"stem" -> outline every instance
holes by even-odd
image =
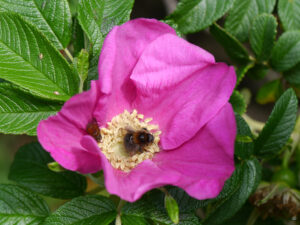
[[[80,77],[79,91],[79,93],[83,92],[84,80],[83,82],[81,78]]]
[[[121,210],[124,205],[126,202],[127,201],[125,201],[121,199],[120,199],[117,209],[117,215],[115,223],[115,225],[122,225],[121,218]]]
[[[252,212],[248,220],[246,225],[254,225],[260,214],[258,210],[257,209],[256,207]]]
[[[169,194],[166,188],[164,187],[159,187],[161,188],[157,188],[165,194],[165,195],[169,195]]]
[[[282,162],[282,167],[283,169],[287,169],[288,167],[289,161],[292,154],[292,153],[293,152],[288,149],[286,149],[284,153],[283,159]]]
[[[65,48],[64,51],[70,60],[73,62],[74,58],[73,57],[67,48]]]

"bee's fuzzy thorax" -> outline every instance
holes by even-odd
[[[154,125],[150,123],[152,119],[147,117],[145,120],[143,114],[138,114],[136,110],[134,110],[130,114],[126,109],[124,112],[112,118],[111,122],[107,122],[107,126],[100,129],[102,140],[98,145],[102,152],[106,157],[114,168],[119,169],[125,172],[128,172],[135,167],[144,160],[148,159],[152,159],[155,154],[160,151],[158,144],[160,139],[159,137],[161,133],[159,129],[158,125]],[[140,130],[146,128],[153,135],[154,139],[152,143],[144,147],[145,151],[136,154],[131,156],[129,155],[124,146],[124,136],[126,135],[128,126],[129,127],[134,130]]]

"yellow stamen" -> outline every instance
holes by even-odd
[[[153,118],[144,119],[144,115],[138,114],[136,110],[134,110],[130,114],[126,109],[124,112],[112,118],[111,122],[108,122],[106,127],[101,128],[100,131],[102,139],[98,146],[114,168],[119,169],[123,171],[128,172],[135,167],[140,163],[147,159],[152,159],[155,154],[160,151],[158,144],[160,140],[159,135],[160,137],[161,132],[159,129],[158,125],[150,124]],[[128,131],[128,129],[135,131],[139,131],[143,129],[145,128],[153,135],[154,139],[153,143],[149,143],[143,147],[143,151],[132,155],[129,154],[128,150],[125,149],[124,142],[124,138]]]

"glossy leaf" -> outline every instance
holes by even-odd
[[[247,51],[243,45],[233,36],[224,29],[217,24],[216,23],[210,27],[210,31],[214,37],[224,48],[227,54],[234,60],[239,63],[244,64],[248,62],[249,62],[249,55]]]
[[[61,108],[61,104],[50,102],[46,102],[40,99],[35,98],[29,94],[22,92],[12,85],[8,83],[0,83],[0,132],[8,134],[21,134],[36,135],[36,130],[38,123],[42,120],[47,118],[51,115],[55,114]]]
[[[14,181],[23,186],[40,194],[57,198],[66,199],[75,197],[83,194],[86,188],[86,179],[81,175],[77,173],[71,171],[55,172],[49,169],[47,164],[54,161],[47,152],[41,147],[39,143],[32,143],[24,146],[19,149],[11,166],[9,175],[9,179]]]
[[[255,151],[258,155],[269,156],[273,156],[280,151],[283,146],[288,140],[290,135],[294,128],[297,115],[298,104],[296,95],[292,89],[288,89],[279,99],[276,103],[269,118],[261,132],[258,137],[255,141]]]
[[[204,29],[223,16],[232,6],[234,1],[232,0],[221,1],[217,0],[192,0],[194,1],[186,0],[181,0],[178,4],[174,12],[165,19],[172,21],[170,22],[176,24],[177,29],[182,33],[186,34],[187,33],[191,33],[199,31]]]
[[[235,155],[238,157],[242,159],[247,159],[253,154],[254,150],[254,144],[253,139],[254,139],[251,131],[248,125],[244,119],[239,115],[236,115],[237,133],[237,134],[235,142]]]
[[[271,57],[271,64],[273,68],[279,71],[286,71],[290,69],[300,62],[300,31],[290,31],[283,33],[283,34],[278,40],[273,49]]]
[[[299,15],[300,7],[300,0],[279,0],[278,5],[278,11],[279,17],[285,30],[299,30],[300,28],[300,19]]]
[[[227,196],[227,197],[220,201],[204,221],[204,225],[217,225],[221,224],[226,220],[230,218],[238,211],[239,211],[247,200],[250,195],[256,188],[260,180],[261,176],[261,167],[259,163],[256,159],[248,160],[244,162],[235,169],[234,176],[239,176],[239,183],[235,187],[234,191]]]
[[[93,55],[99,55],[102,44],[104,39],[106,35],[111,29],[114,25],[119,25],[129,20],[130,13],[133,6],[134,0],[107,0],[103,1],[93,0],[79,0],[78,9],[78,19],[83,29],[87,35],[93,46]]]
[[[247,106],[245,101],[243,97],[238,91],[234,91],[231,96],[229,101],[231,104],[234,110],[234,112],[235,112],[241,115],[245,113],[246,112],[246,108]]]
[[[45,201],[41,197],[18,186],[10,184],[0,184],[0,224],[5,224],[9,225],[12,224],[33,225],[37,225],[41,224],[50,213],[50,211]]]
[[[65,204],[59,208],[50,216],[46,219],[44,225],[55,225],[59,224],[68,225],[79,225],[83,224],[96,225],[107,225],[111,223],[115,219],[117,214],[115,206],[113,202],[109,199],[103,196],[95,196],[91,195],[89,196],[84,196],[73,199]]]
[[[3,10],[17,13],[35,26],[54,44],[57,49],[61,49],[65,48],[68,44],[70,40],[71,36],[71,30],[72,24],[70,8],[67,0],[53,0],[49,1],[43,0],[0,0],[0,9]]]
[[[252,25],[250,33],[250,43],[253,50],[256,55],[258,61],[261,61],[266,60],[270,57],[274,44],[277,31],[276,29],[277,27],[277,23],[276,18],[272,15],[265,14],[261,14],[260,16],[255,19]]]
[[[34,95],[55,100],[66,100],[78,92],[79,80],[77,76],[73,72],[70,66],[60,53],[56,50],[44,36],[31,25],[27,23],[21,18],[15,14],[0,13],[0,77],[6,80],[18,85]]]
[[[258,15],[262,13],[270,13],[273,11],[276,1],[277,0],[236,0],[232,8],[229,12],[229,15],[225,23],[225,28],[232,34],[237,37],[240,41],[245,42],[248,38],[249,32],[252,22],[253,19]]]

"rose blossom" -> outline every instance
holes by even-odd
[[[103,169],[106,188],[111,194],[115,194],[128,201],[134,201],[141,197],[148,190],[165,185],[174,185],[183,189],[190,195],[198,199],[215,198],[234,170],[233,152],[236,130],[234,113],[228,101],[235,85],[236,77],[234,68],[222,63],[216,63],[213,56],[206,51],[176,36],[175,31],[169,26],[154,19],[136,19],[119,26],[114,27],[105,39],[99,61],[99,80],[91,82],[91,90],[76,95],[66,102],[58,114],[40,122],[37,132],[39,141],[55,160],[65,168],[83,173],[93,173]],[[124,144],[124,137],[131,129],[135,131],[147,128],[155,140],[144,146],[141,151],[130,155]],[[100,128],[102,140],[98,143],[87,131],[87,127],[94,119]]]

